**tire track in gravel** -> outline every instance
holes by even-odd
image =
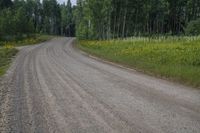
[[[0,88],[1,103],[0,104],[1,109],[0,114],[0,132],[5,133],[80,133],[162,133],[200,133],[200,91],[198,90],[142,74],[138,72],[113,66],[88,57],[82,54],[78,50],[74,48],[74,38],[63,38],[59,37],[47,42],[37,45],[23,48],[17,56],[12,66],[5,77]]]

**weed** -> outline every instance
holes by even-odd
[[[155,39],[142,37],[138,38],[134,37],[135,38],[130,38],[121,40],[99,41],[80,41],[79,47],[83,50],[90,53],[103,58],[132,67],[139,70],[156,75],[185,83],[191,85],[196,86],[200,86],[200,37],[170,37],[164,38],[166,37],[154,38]]]

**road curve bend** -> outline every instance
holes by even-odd
[[[3,133],[200,133],[200,91],[153,77],[145,75],[133,70],[124,69],[119,67],[107,64],[88,57],[82,54],[73,47],[74,42],[74,38],[64,38],[59,37],[47,42],[38,45],[26,47],[20,51],[10,69],[0,85],[0,132]]]

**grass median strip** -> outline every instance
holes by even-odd
[[[97,41],[80,41],[78,47],[83,50],[99,57],[118,63],[146,72],[146,73],[155,75],[160,77],[164,77],[174,81],[182,82],[182,83],[198,87],[200,86],[200,37],[172,37],[170,38],[160,38],[156,39],[142,38],[131,38],[124,40]]]

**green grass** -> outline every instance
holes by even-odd
[[[39,34],[26,38],[20,40],[10,41],[0,41],[0,46],[9,45],[11,45],[15,47],[21,46],[32,45],[36,44],[49,40],[53,38],[55,36],[45,35],[40,35]]]
[[[12,57],[16,55],[17,51],[15,48],[0,48],[0,75],[1,77],[4,73],[5,75],[6,70],[8,69],[9,65],[11,62]]]
[[[124,65],[152,75],[161,77],[166,78],[170,80],[177,81],[189,85],[196,87],[200,87],[200,37],[169,37],[167,38],[159,38],[155,39],[143,38],[129,38],[125,40],[96,41],[80,41],[78,47],[83,50],[97,56],[114,62],[119,63]]]

